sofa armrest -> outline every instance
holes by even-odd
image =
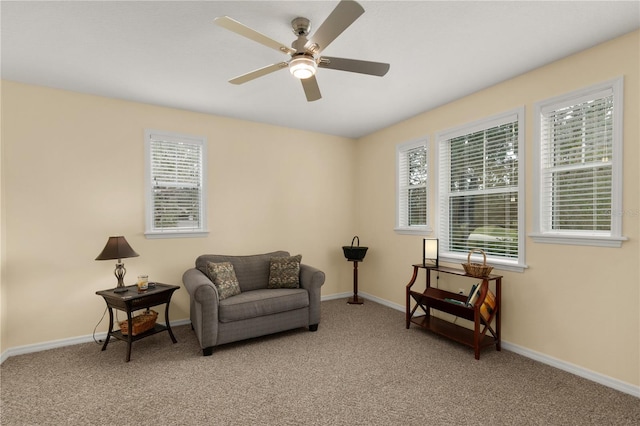
[[[309,294],[309,310],[310,312],[309,325],[315,325],[319,324],[320,318],[321,288],[325,281],[325,274],[320,270],[309,265],[301,264],[300,267],[300,287],[306,289]]]
[[[315,288],[319,289],[324,284],[325,278],[325,274],[320,270],[314,267],[304,264],[300,264],[300,284],[302,288],[310,289]]]
[[[190,298],[190,317],[193,328],[203,349],[215,346],[217,340],[218,330],[218,311],[219,299],[217,290],[209,278],[198,269],[193,268],[188,270],[184,273],[182,278],[184,286],[189,294]]]
[[[199,303],[213,303],[217,306],[219,301],[217,290],[209,278],[199,270],[195,268],[193,268],[186,271],[183,275],[183,283],[191,298],[192,298]]]

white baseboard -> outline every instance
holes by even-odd
[[[56,340],[40,343],[9,348],[0,355],[0,364],[10,357],[25,354],[38,352],[61,347],[70,346],[78,344],[94,342],[94,339],[103,341],[106,337],[106,332],[99,333],[77,337]],[[190,319],[182,319],[184,320],[171,321],[170,323],[172,327],[190,324]]]
[[[640,387],[584,368],[568,362],[532,350],[503,340],[501,343],[501,348],[515,353],[553,367],[614,389],[627,394],[640,398]],[[405,306],[390,302],[370,295],[365,292],[359,292],[358,295],[364,298],[400,311],[405,312]],[[350,296],[349,293],[346,297]]]
[[[106,332],[102,332],[94,335],[88,335],[70,338],[56,340],[40,343],[21,346],[10,348],[0,354],[0,365],[7,359],[14,356],[38,352],[51,349],[85,343],[93,342],[95,336],[95,340],[100,340],[104,341],[106,337]],[[352,293],[344,292],[321,297],[322,301],[338,299],[350,297]],[[183,320],[171,321],[172,327],[181,325],[190,324],[190,319],[181,319]],[[379,301],[372,297],[368,297],[372,300]],[[384,304],[381,300],[379,303]]]
[[[640,387],[578,366],[512,343],[502,341],[501,345],[503,349],[507,350],[559,369],[630,395],[640,398]],[[88,335],[73,338],[63,339],[11,348],[3,352],[0,356],[0,365],[9,357],[13,356],[42,351],[55,348],[90,342],[94,341],[94,335]],[[401,305],[370,295],[365,292],[359,292],[358,295],[364,298],[399,311],[405,312],[405,306]],[[320,300],[325,301],[351,297],[352,293],[347,292],[323,296]],[[171,322],[171,327],[190,324],[189,318]],[[106,336],[106,331],[95,335],[95,340],[104,340]]]
[[[502,341],[501,346],[502,348],[548,365],[587,379],[630,395],[640,398],[640,386],[636,386],[584,368],[555,358],[512,343]]]
[[[404,305],[400,305],[389,301],[388,300],[379,298],[375,296],[373,296],[365,292],[359,292],[358,296],[361,296],[366,299],[373,301],[377,303],[391,308],[400,311],[405,312],[405,307]]]
[[[338,299],[347,298],[353,295],[353,293],[346,292],[344,293],[337,293],[330,295],[325,296],[321,296],[321,301],[325,301]]]

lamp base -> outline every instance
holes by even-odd
[[[126,273],[126,270],[123,263],[118,258],[118,263],[116,264],[116,268],[114,272],[114,274],[118,280],[116,289],[114,289],[114,293],[123,293],[128,291],[124,283],[124,277]]]

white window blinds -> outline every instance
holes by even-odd
[[[626,238],[622,236],[622,158],[623,77],[619,78],[540,102],[536,104],[535,141],[536,145],[535,154],[534,232],[530,235],[535,242],[619,247]]]
[[[197,233],[205,231],[204,172],[205,139],[158,132],[149,132],[146,136],[148,161],[147,192],[148,207],[147,216],[147,234],[174,234]]]
[[[401,144],[397,148],[397,219],[396,230],[424,232],[428,225],[427,190],[427,144],[423,141]]]
[[[587,99],[581,100],[566,106],[543,108],[541,112],[541,188],[542,202],[541,207],[542,227],[543,231],[565,231],[569,230],[610,233],[611,228],[612,176],[614,100],[612,90],[607,90]]]
[[[522,209],[522,189],[520,171],[521,112],[511,113],[439,135],[440,171],[439,182],[440,238],[442,249],[445,253],[468,253],[471,248],[480,248],[495,259],[501,258],[514,263],[523,264],[520,241],[523,226]]]

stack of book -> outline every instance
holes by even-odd
[[[480,308],[480,313],[484,320],[488,323],[496,307],[496,297],[492,291],[488,290],[485,298]]]
[[[475,303],[480,295],[481,285],[480,283],[476,283],[478,284],[473,284],[469,293],[466,303],[467,306],[474,306]]]
[[[489,289],[480,307],[480,313],[483,319],[488,322],[492,315],[495,309],[496,305],[496,298],[494,293]],[[474,306],[480,296],[481,290],[481,285],[482,284],[478,283],[473,285],[469,293],[466,303],[467,306],[472,307]]]

